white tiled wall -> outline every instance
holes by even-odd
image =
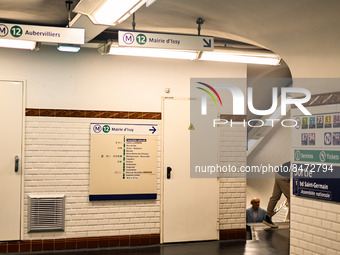
[[[118,120],[102,119],[74,118],[30,117],[26,117],[25,171],[24,184],[24,239],[65,238],[80,237],[127,235],[160,233],[160,152],[158,163],[158,200],[124,201],[104,201],[89,202],[89,171],[90,149],[90,122],[101,123],[137,123],[132,120]],[[33,233],[27,234],[27,194],[66,194],[66,225],[65,232]],[[138,123],[155,123],[160,125],[160,121],[138,120]]]
[[[103,201],[89,202],[89,172],[90,150],[90,122],[101,123],[155,123],[160,125],[161,121],[157,120],[125,120],[103,119],[73,118],[41,117],[26,117],[24,196],[24,239],[43,239],[85,237],[146,234],[160,233],[160,157],[161,143],[159,146],[157,200],[125,201]],[[36,195],[59,194],[66,194],[66,223],[65,232],[27,233],[28,194]],[[220,229],[234,229],[245,228],[245,187],[246,183],[244,178],[220,178]],[[240,129],[227,128],[221,132],[220,154],[221,164],[229,164],[237,166],[246,165],[246,130]]]
[[[293,196],[291,200],[291,225],[290,223],[291,231],[290,233],[291,237],[291,254],[311,254],[315,255],[320,254],[324,254],[331,255],[340,254],[340,203],[321,201],[322,200],[309,199]]]
[[[220,229],[240,229],[246,227],[246,216],[245,212],[246,204],[246,178],[236,178],[234,177],[230,178],[222,177],[220,180]],[[238,167],[246,164],[246,128],[238,126],[231,127],[226,125],[220,127],[220,165],[229,165]]]

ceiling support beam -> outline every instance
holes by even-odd
[[[93,24],[91,20],[85,15],[78,14],[71,20],[70,25],[70,27],[77,28],[84,28],[86,32],[85,33],[85,42],[87,43],[93,39],[98,35],[108,28],[110,26],[102,25],[97,25]]]

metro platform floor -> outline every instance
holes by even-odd
[[[35,255],[49,255],[53,254],[58,255],[182,255],[247,255],[285,255],[289,254],[289,223],[280,223],[278,229],[273,229],[268,227],[261,223],[251,225],[252,233],[252,240],[215,241],[180,243],[165,244],[148,246],[141,246],[118,248],[87,249],[81,250],[70,250],[64,251],[42,252],[21,253],[19,254]]]

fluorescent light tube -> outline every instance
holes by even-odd
[[[146,57],[166,58],[177,59],[183,59],[192,60],[197,59],[198,52],[194,51],[184,50],[164,49],[152,48],[145,48],[123,47],[119,47],[115,45],[111,45],[110,49],[108,54],[113,55],[135,56]]]
[[[155,1],[158,1],[156,0],[147,0],[146,3],[146,7],[148,7],[152,5]]]
[[[81,0],[75,8],[74,7],[74,12],[80,13],[88,16],[94,24],[110,25],[112,26],[122,22],[126,19],[138,9],[145,4],[147,0],[124,0],[120,1],[114,0]]]
[[[0,39],[0,47],[8,48],[23,49],[31,50],[35,50],[36,48],[37,43],[34,41],[19,40],[7,39]]]
[[[80,50],[80,46],[76,45],[58,45],[57,49],[60,51],[65,52],[78,52]]]
[[[281,58],[277,55],[273,53],[261,52],[257,51],[250,52],[252,51],[245,51],[229,49],[216,49],[212,52],[204,51],[199,59],[200,60],[214,61],[227,62],[241,63],[254,64],[275,65],[279,65]]]

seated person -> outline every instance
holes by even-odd
[[[252,207],[249,207],[246,211],[246,222],[249,223],[253,223],[262,222],[265,218],[266,214],[266,210],[262,209],[260,206],[260,199],[256,197],[254,197],[253,199],[252,197],[251,203]]]

